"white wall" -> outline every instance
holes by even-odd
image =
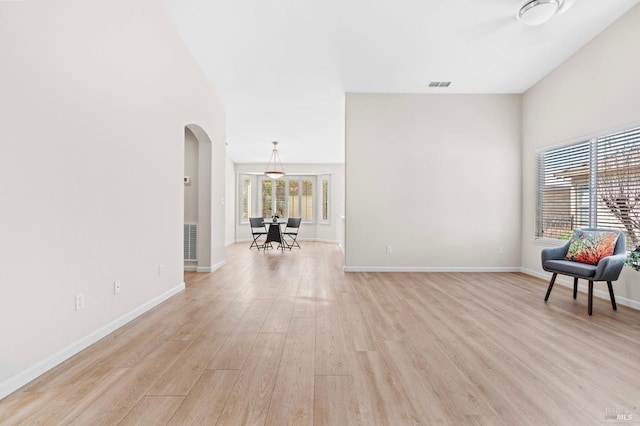
[[[236,203],[237,205],[235,187],[235,165],[227,155],[226,164],[225,181],[226,183],[225,194],[225,245],[229,245],[235,243],[236,221]]]
[[[192,131],[185,129],[185,147],[184,170],[184,174],[189,177],[190,183],[184,185],[184,219],[185,223],[198,223],[198,186],[199,180],[198,157],[198,143]]]
[[[287,174],[294,175],[301,174],[330,175],[330,223],[321,223],[317,222],[313,224],[303,223],[299,231],[299,240],[314,240],[323,242],[340,243],[340,220],[338,216],[344,214],[345,204],[344,190],[345,186],[345,166],[341,164],[282,164]],[[251,241],[250,229],[247,223],[240,223],[238,215],[240,210],[238,196],[234,195],[236,207],[234,219],[236,236],[235,242]],[[237,181],[239,174],[262,174],[266,168],[267,164],[235,164],[235,178],[234,194],[236,193]],[[253,203],[257,206],[257,197]],[[320,189],[318,185],[316,191]]]
[[[198,224],[199,220],[198,214],[199,206],[199,151],[198,147],[199,143],[192,131],[185,127],[185,142],[184,165],[184,175],[190,178],[189,183],[184,185],[184,223],[194,224]],[[188,261],[184,260],[185,270],[197,270],[197,261]]]
[[[1,226],[0,311],[0,398],[184,286],[182,250],[184,147],[185,125],[196,123],[212,141],[213,197],[224,197],[224,110],[170,24],[157,0],[66,1],[48,2],[0,2],[0,136]],[[220,204],[211,203],[212,230],[211,263],[223,262],[224,211]],[[76,294],[85,294],[85,308],[75,312],[74,303]],[[113,280],[122,280],[121,294],[113,295]]]
[[[520,259],[520,171],[521,97],[517,95],[428,95],[346,94],[346,270],[511,270],[519,268]],[[386,245],[391,245],[392,253],[386,254]],[[503,255],[497,254],[501,246],[504,251]]]
[[[523,99],[523,217],[522,240],[522,266],[527,272],[545,277],[550,274],[543,273],[540,263],[540,251],[544,246],[534,240],[536,195],[535,149],[574,140],[583,139],[606,131],[640,124],[640,56],[637,51],[640,44],[640,4],[630,11],[527,92]],[[625,266],[620,280],[614,286],[616,297],[624,303],[640,308],[640,274]],[[607,299],[606,285],[599,284],[595,286]]]

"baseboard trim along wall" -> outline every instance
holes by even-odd
[[[341,241],[327,239],[311,238],[303,238],[299,237],[296,241],[303,242],[318,242],[331,244],[335,244],[339,245]],[[246,239],[242,238],[243,239],[236,239],[236,243],[250,243],[254,240],[250,239]]]
[[[401,267],[379,266],[381,267],[373,266],[344,266],[344,271],[347,272],[452,272],[450,273],[459,272],[520,272],[520,267]]]
[[[196,268],[196,272],[209,273],[213,272],[221,268],[225,265],[226,261],[222,261],[209,267],[198,267]]]
[[[623,305],[631,308],[640,310],[640,302],[628,298],[615,295],[616,304]],[[525,268],[521,268],[521,272],[544,280],[548,283],[552,274],[544,271],[543,273]],[[571,278],[558,275],[555,283],[573,289],[573,281]],[[608,300],[609,302],[610,298],[608,291],[597,289],[595,285],[594,286],[593,296]],[[579,280],[578,289],[580,292],[587,293],[588,291],[587,285],[581,284],[587,282],[584,280]]]
[[[143,304],[137,308],[106,325],[56,353],[0,384],[0,399],[5,397],[78,353],[89,346],[160,304],[185,289],[185,284],[184,282]]]
[[[184,268],[184,272],[188,272],[211,273],[219,269],[225,265],[226,261],[223,260],[217,264],[212,266],[207,267],[203,267],[192,265],[185,265]]]

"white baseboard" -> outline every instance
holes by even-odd
[[[298,241],[312,241],[326,243],[331,244],[335,244],[339,245],[340,243],[340,242],[336,240],[322,239],[302,239],[298,238]]]
[[[551,277],[551,273],[546,272],[542,272],[525,268],[520,268],[520,272],[529,275],[548,281],[549,281]],[[558,281],[558,282],[563,281],[561,277]]]
[[[216,264],[208,267],[198,267],[196,268],[196,272],[203,272],[208,273],[213,272],[219,269],[225,265],[226,261],[222,260]]]
[[[212,266],[207,267],[203,267],[192,265],[185,265],[184,268],[184,272],[188,272],[211,273],[219,269],[223,266],[225,265],[226,261],[224,260]]]
[[[485,272],[483,273],[492,272],[520,272],[520,267],[402,267],[380,266],[344,266],[344,271],[347,272]]]
[[[32,366],[26,370],[8,379],[0,384],[0,400],[43,374],[119,328],[185,289],[185,284],[184,282],[145,303],[137,308],[106,325],[45,359]]]
[[[336,240],[325,239],[313,238],[304,238],[300,237],[296,241],[303,242],[319,242],[333,244],[339,244],[340,242]],[[236,243],[250,243],[254,240],[250,239],[236,239]]]
[[[628,298],[615,295],[616,303],[636,309],[640,310],[640,302]],[[525,268],[521,268],[520,272],[545,280],[549,282],[551,278],[552,274],[548,272],[541,272]],[[555,283],[573,289],[573,281],[570,277],[559,275],[558,276]],[[594,285],[593,296],[609,301],[610,297],[608,291],[596,289]],[[582,283],[587,282],[584,280],[579,280],[578,290],[583,293],[588,293],[588,287]]]

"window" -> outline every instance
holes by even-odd
[[[329,190],[329,176],[321,176],[320,179],[320,221],[326,223],[330,222],[329,213],[329,199],[330,195]]]
[[[632,249],[640,243],[640,127],[607,135],[559,148],[546,150],[538,153],[538,182],[536,224],[535,236],[539,237],[568,239],[573,229],[587,226],[619,229],[626,233],[628,248]]]
[[[261,217],[266,218],[273,216],[275,210],[275,206],[273,204],[273,180],[265,179],[261,181],[261,206],[262,208]]]
[[[251,187],[251,179],[247,177],[241,178],[241,222],[246,222],[249,220],[250,214],[252,210],[251,205],[252,194]]]
[[[310,179],[301,179],[302,195],[300,200],[301,208],[301,216],[304,221],[313,221],[313,181]]]
[[[261,186],[260,204],[262,213],[262,217],[270,217],[276,214],[281,217],[301,217],[304,222],[312,222],[314,219],[313,213],[314,197],[314,187],[315,177],[288,176],[284,179],[273,180],[266,178],[260,178]]]
[[[295,180],[291,180],[289,183],[288,209],[289,217],[301,217],[300,210],[300,200],[299,181]]]
[[[286,204],[286,180],[280,179],[275,181],[275,214],[281,217],[287,217]]]

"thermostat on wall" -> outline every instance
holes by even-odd
[[[184,176],[184,184],[190,184],[191,182],[190,177],[188,176]]]

